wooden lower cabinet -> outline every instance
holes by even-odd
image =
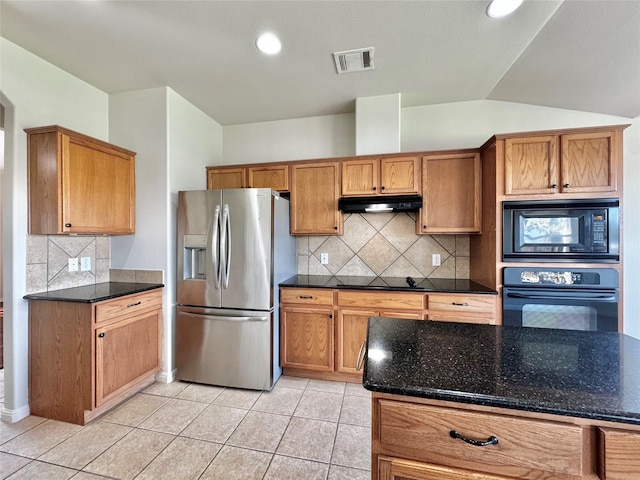
[[[156,372],[160,369],[161,351],[162,291],[159,289],[95,303],[40,300],[29,300],[29,394],[30,414],[82,425],[87,423],[154,381]]]
[[[453,468],[390,457],[379,457],[378,462],[378,479],[381,480],[510,480],[509,477],[490,475],[483,473]]]
[[[428,295],[428,319],[436,321],[446,321],[471,323],[492,324],[496,324],[496,317],[497,295],[485,294],[459,294],[435,293]]]
[[[297,307],[283,306],[281,310],[281,363],[282,367],[300,368],[318,372],[332,372],[334,367],[333,326],[333,307]]]
[[[611,428],[599,428],[600,452],[600,462],[599,475],[602,480],[635,480],[640,479],[640,432],[632,432]]]

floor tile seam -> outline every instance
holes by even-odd
[[[270,467],[272,461],[281,445],[285,435],[291,423],[293,416],[291,415],[284,430],[282,435],[281,435],[277,445],[276,444],[275,450],[269,464]],[[268,469],[268,467],[266,472],[265,470],[265,476]]]
[[[70,438],[77,433],[83,430],[85,428],[83,427],[59,441],[41,453],[36,455],[37,456],[29,457],[24,457],[27,458],[31,458],[34,460],[38,460],[44,455],[50,451],[54,448],[58,446],[69,438]],[[2,450],[2,446],[9,442],[5,442],[7,443],[1,445],[0,447],[0,451],[2,451],[5,453],[12,453],[5,450]],[[41,422],[41,423],[37,425],[40,425],[45,422]],[[16,438],[18,437],[14,437],[14,439]],[[45,463],[49,463],[51,462],[47,462]],[[47,418],[45,421],[48,420]]]
[[[166,405],[170,401],[170,397],[161,397],[163,398],[167,398],[167,400],[134,425],[120,423],[108,419],[108,414],[115,411],[116,409],[126,405],[127,402],[139,397],[140,394],[151,395],[143,392],[138,392],[138,393],[119,404],[111,410],[98,419],[99,421],[104,422],[136,428]],[[157,397],[159,395],[153,395]]]
[[[31,462],[28,463],[15,472],[14,472],[10,475],[13,475],[19,471],[26,467],[32,463],[37,462],[46,464],[60,467],[65,468],[69,470],[73,470],[75,472],[72,476],[78,475],[76,474],[80,472],[83,471],[79,469],[74,467],[71,467],[57,463],[52,462],[44,460],[40,460],[39,458],[31,459]]]
[[[20,436],[24,434],[43,423],[49,419],[42,417],[36,417],[42,419],[42,421],[37,423],[25,430],[19,433],[0,444],[0,447]],[[26,417],[26,418],[22,420],[25,420],[30,417]]]
[[[312,462],[318,463],[329,466],[331,465],[330,461],[324,461],[316,459],[312,459],[305,457],[298,456],[290,454],[287,454],[276,452],[272,455],[275,456],[273,457],[278,456],[290,458]]]
[[[215,460],[219,455],[225,445],[214,442],[208,442],[211,443],[216,443],[216,445],[220,445],[220,447],[218,450],[199,475],[198,475],[196,480],[197,480],[201,479],[204,474],[210,467]],[[183,438],[190,438],[188,437],[180,437]]]
[[[330,457],[330,463],[332,459],[333,459],[335,451],[337,440],[338,433],[340,425],[340,423],[338,420],[338,424],[336,427]],[[339,421],[341,417],[344,404],[344,394],[343,396],[338,417]],[[346,391],[346,386],[345,389]]]
[[[181,436],[187,438],[193,438],[195,437],[190,437],[186,435],[182,435],[184,431],[188,428],[199,418],[204,414],[208,407],[206,407],[197,415],[183,428],[177,433],[173,435],[177,436]],[[245,409],[237,407],[231,407],[224,405],[215,405],[222,406],[228,408],[232,408],[236,410],[241,410],[245,412],[242,418],[231,434],[225,439],[225,443],[228,439],[235,431],[240,423],[245,419],[247,415],[250,410]],[[214,405],[214,404],[209,404],[209,406]],[[214,443],[219,443],[217,442],[211,442]],[[162,432],[165,433],[167,432]]]
[[[150,431],[158,432],[172,435],[177,436],[181,433],[193,423],[197,418],[201,416],[203,412],[207,409],[206,405],[202,410],[177,433],[172,432],[168,432],[160,430],[155,430],[147,427],[143,427],[142,424],[152,416],[153,414],[149,415],[146,419],[141,422],[135,427],[143,430]],[[200,402],[192,402],[190,403],[194,403],[203,404]],[[160,409],[153,413],[157,413]],[[189,401],[188,399],[184,401]],[[163,407],[167,404],[165,403]]]

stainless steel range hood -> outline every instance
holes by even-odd
[[[341,198],[339,201],[339,209],[346,213],[365,213],[388,212],[415,211],[422,207],[422,197],[418,195],[392,196],[385,196],[384,195],[369,197],[357,197]]]

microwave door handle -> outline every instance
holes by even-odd
[[[544,295],[512,293],[507,293],[507,298],[530,299],[537,299],[556,300],[560,299],[567,300],[592,300],[615,301],[617,296],[613,295],[606,295],[585,293],[581,295],[568,295],[565,293],[558,293],[556,295],[550,294]]]

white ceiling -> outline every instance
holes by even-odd
[[[403,107],[483,99],[533,104],[634,118],[640,114],[640,0],[620,1],[573,0],[557,1],[527,0],[513,15],[496,21],[484,15],[488,0],[458,1],[113,1],[104,0],[62,1],[0,1],[0,35],[108,93],[168,86],[223,125],[353,112],[356,98],[401,92]],[[337,75],[332,52],[374,46],[376,68],[372,71]],[[283,50],[278,56],[265,56],[254,47],[257,35],[272,30],[282,40]]]

